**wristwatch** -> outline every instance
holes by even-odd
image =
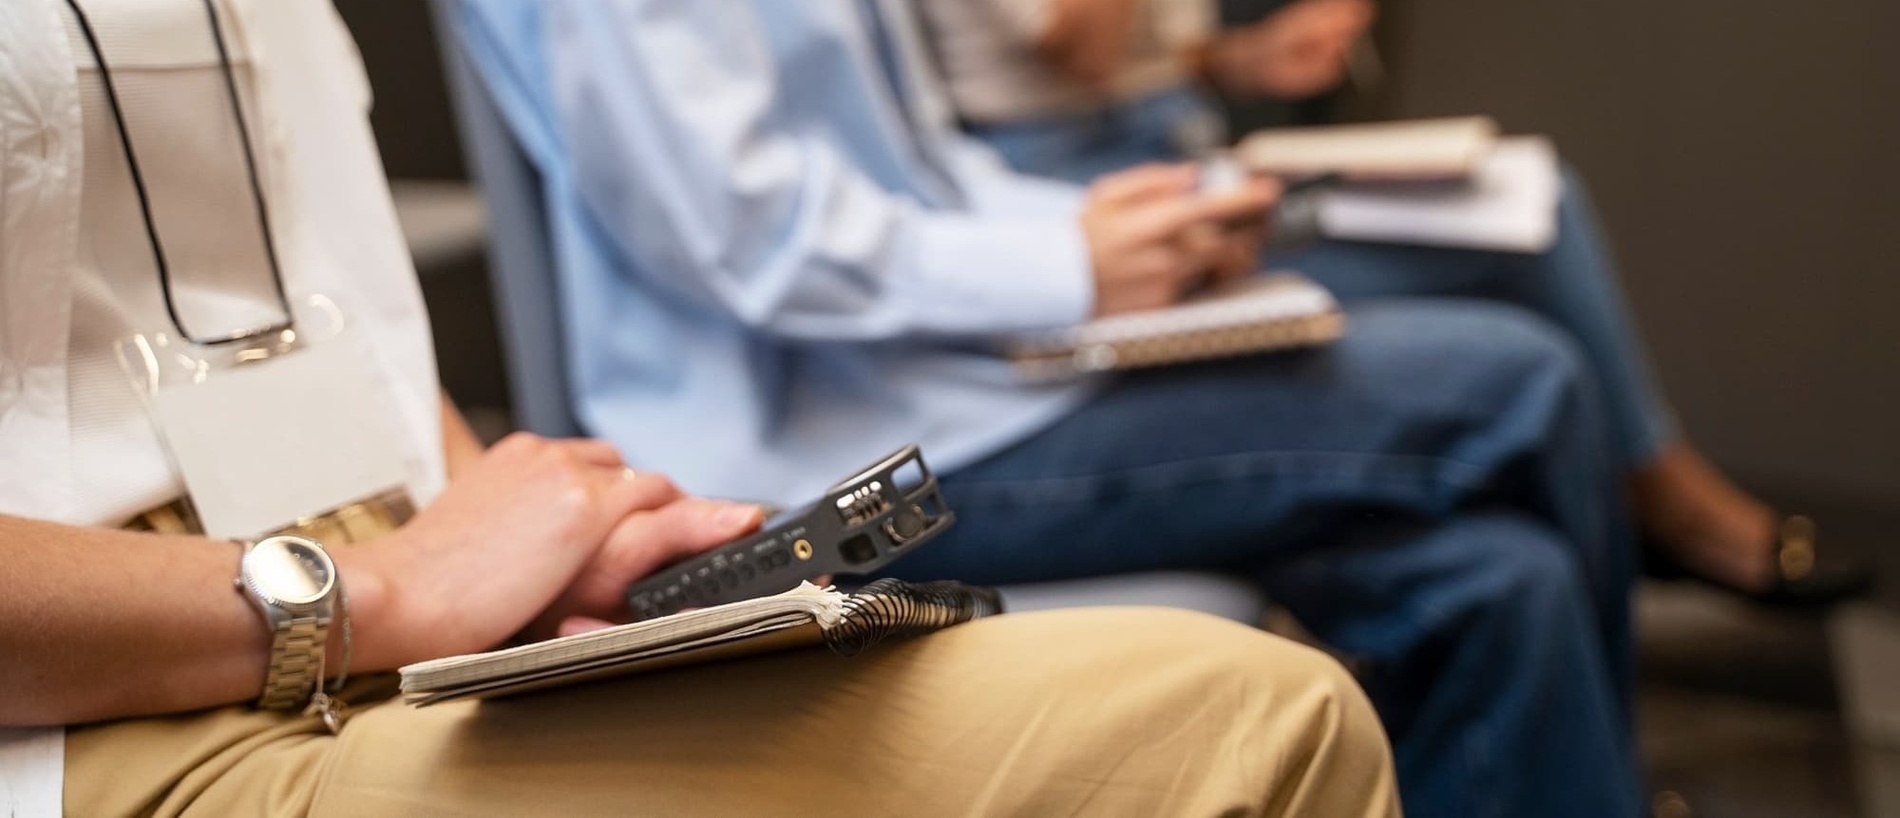
[[[320,691],[328,632],[337,608],[340,586],[335,563],[318,542],[303,537],[273,536],[247,546],[235,584],[261,613],[272,635],[268,669],[257,707],[285,711],[302,705]]]

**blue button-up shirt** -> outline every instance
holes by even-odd
[[[1027,387],[1016,382],[992,348],[997,335],[1081,321],[1091,309],[1092,287],[1076,189],[1012,174],[990,153],[957,132],[901,0],[461,0],[454,24],[518,139],[542,174],[558,262],[577,415],[587,428],[619,445],[634,466],[666,471],[692,491],[786,502],[811,499],[833,482],[902,443],[917,442],[937,469],[951,469],[990,454],[1054,421],[1084,398],[1088,386]]]

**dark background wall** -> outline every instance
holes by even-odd
[[[1379,37],[1391,70],[1386,88],[1347,107],[1354,113],[1396,117],[1482,112],[1495,115],[1512,131],[1549,133],[1589,180],[1623,266],[1625,281],[1668,389],[1690,434],[1750,481],[1900,510],[1900,187],[1900,4],[1889,0],[1595,0],[1434,0],[1430,3],[1386,3]]]
[[[1900,512],[1900,287],[1900,4],[1890,0],[1594,0],[1435,0],[1428,4],[1387,0],[1377,35],[1389,74],[1381,88],[1342,99],[1335,109],[1350,117],[1398,117],[1480,112],[1496,115],[1510,131],[1549,133],[1589,180],[1622,262],[1626,284],[1666,385],[1693,437],[1722,462],[1775,496],[1824,497]],[[463,171],[445,103],[425,4],[419,0],[337,0],[362,47],[379,98],[374,117],[389,170],[398,177],[457,178]],[[1243,14],[1266,0],[1227,0],[1231,12]]]
[[[376,97],[371,118],[389,175],[396,178],[462,179],[465,171],[444,84],[441,58],[438,52],[428,0],[335,0],[361,51]]]

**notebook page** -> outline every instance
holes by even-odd
[[[485,680],[535,674],[601,658],[643,652],[745,630],[764,624],[791,620],[814,621],[825,627],[835,623],[842,614],[845,595],[807,583],[779,595],[761,597],[486,653],[449,657],[405,666],[401,670],[404,691],[453,688]]]

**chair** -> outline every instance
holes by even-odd
[[[488,201],[489,245],[487,257],[517,425],[545,437],[568,437],[585,434],[570,404],[571,391],[564,362],[553,249],[547,230],[538,171],[520,148],[480,78],[464,56],[450,20],[451,0],[433,0],[448,83],[474,178]],[[1007,587],[1001,590],[1011,611],[1092,605],[1158,605],[1191,609],[1250,624],[1261,622],[1266,602],[1255,588],[1233,577],[1187,572],[1130,575]]]

